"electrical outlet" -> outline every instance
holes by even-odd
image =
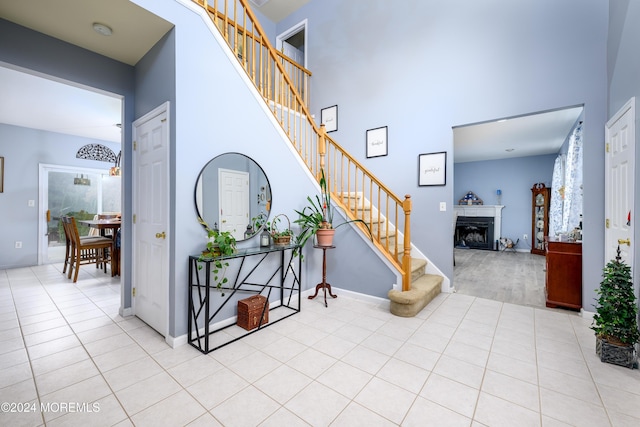
[[[22,247],[22,242],[20,241],[16,241],[15,244],[15,248],[17,249],[21,249]]]
[[[527,240],[528,239],[528,235],[526,234],[523,235],[524,240]]]

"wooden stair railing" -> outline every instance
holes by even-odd
[[[313,175],[319,180],[323,168],[332,192],[332,200],[345,211],[348,217],[363,219],[372,231],[374,244],[402,276],[402,288],[405,292],[411,288],[410,225],[411,199],[408,195],[401,199],[382,183],[357,160],[326,134],[323,126],[317,126],[308,109],[309,81],[311,73],[296,64],[274,49],[246,0],[191,0],[204,8],[215,26],[220,32],[289,138],[292,144]],[[365,227],[356,223],[367,234]],[[397,242],[400,236],[403,242]],[[403,230],[401,234],[395,230]]]

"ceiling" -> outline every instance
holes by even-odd
[[[582,105],[555,110],[467,125],[454,127],[454,162],[458,163],[524,157],[558,153],[565,140],[581,115],[583,110]]]
[[[127,0],[59,0],[53,1],[31,0],[0,0],[0,17],[37,31],[133,66],[172,28],[172,24],[150,13]],[[29,72],[25,73],[15,67],[5,68],[0,65],[0,122],[9,124],[114,142],[121,142],[120,124],[122,115],[121,101],[119,97]],[[505,121],[493,121],[454,127],[454,159],[455,163],[557,153],[569,132],[582,112],[582,106],[511,118]],[[259,11],[274,22],[280,21],[310,0],[251,0]],[[108,37],[98,34],[91,26],[96,22],[109,26],[114,32]]]
[[[31,0],[0,0],[0,17],[7,20],[129,65],[134,65],[172,28],[172,24],[150,13],[127,0],[59,0],[53,1]],[[119,97],[75,84],[13,67],[5,69],[0,62],[0,122],[13,125],[120,143],[121,135],[119,125],[122,120],[122,103]],[[104,36],[93,30],[93,23],[101,23],[113,29],[111,36]]]
[[[250,0],[255,9],[259,11],[273,22],[277,23],[311,0]]]

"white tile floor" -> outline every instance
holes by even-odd
[[[172,426],[396,426],[640,426],[640,372],[601,363],[594,354],[594,338],[588,322],[572,312],[518,306],[457,294],[441,295],[416,317],[407,319],[391,316],[386,307],[341,296],[325,307],[318,301],[304,300],[301,313],[205,356],[187,345],[171,350],[162,338],[138,319],[119,317],[119,281],[89,269],[81,270],[81,278],[75,286],[60,274],[60,265],[0,270],[0,401],[14,404],[0,410],[0,426],[97,426],[101,425]]]

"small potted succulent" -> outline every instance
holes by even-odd
[[[603,279],[596,291],[598,295],[596,310],[591,328],[596,332],[596,352],[602,362],[612,363],[630,368],[637,368],[637,354],[635,348],[640,339],[640,334],[637,321],[638,309],[634,292],[630,267],[621,260],[619,246],[616,258],[608,263],[603,270]]]
[[[286,245],[290,244],[291,239],[294,233],[290,228],[290,222],[288,217],[284,214],[276,215],[272,221],[267,223],[267,226],[269,230],[269,233],[275,245]],[[287,226],[284,228],[280,225],[281,217],[284,217],[287,221]]]

